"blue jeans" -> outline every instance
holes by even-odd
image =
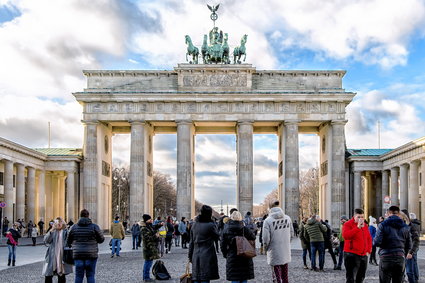
[[[8,255],[8,259],[11,260],[11,258],[14,262],[16,259],[16,246],[14,245],[9,245],[8,243],[7,247],[8,246],[9,253]]]
[[[87,281],[87,283],[95,283],[95,272],[97,260],[97,258],[95,259],[87,259],[83,260],[77,259],[74,260],[75,268],[75,283],[82,283],[84,278],[84,275],[86,275]]]
[[[112,239],[112,255],[116,254],[118,257],[120,252],[121,239]]]
[[[138,247],[138,241],[139,235],[132,235],[132,245],[133,249],[137,249]]]
[[[343,260],[344,258],[344,241],[340,241],[339,250],[339,254],[338,267],[342,267]]]
[[[417,255],[418,254],[414,253],[412,259],[407,259],[406,262],[406,272],[408,279],[409,283],[414,283],[418,282],[419,278],[419,271],[417,263]]]
[[[325,254],[324,242],[312,242],[310,243],[311,251],[311,259],[312,269],[315,269],[316,267],[316,253],[318,250],[319,254],[319,268],[322,269],[323,269],[324,266]]]
[[[143,280],[151,279],[150,278],[150,270],[153,264],[153,260],[145,260],[143,270]]]
[[[311,255],[310,248],[308,247],[305,249],[303,249],[303,253],[302,255],[303,261],[303,263],[306,267],[307,263],[307,253],[308,253],[310,261],[311,261]]]

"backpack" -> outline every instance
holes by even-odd
[[[157,260],[153,266],[152,270],[152,274],[153,274],[156,280],[167,280],[171,279],[171,277],[166,268],[163,261],[159,260]]]
[[[159,231],[159,237],[164,238],[165,238],[168,230],[166,225],[162,226],[161,226],[158,231]]]

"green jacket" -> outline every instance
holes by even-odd
[[[303,222],[301,222],[300,228],[300,232],[299,236],[301,243],[302,249],[308,249],[309,247],[309,243],[308,239],[305,238],[305,225],[307,225]]]
[[[305,226],[305,230],[304,237],[310,241],[308,242],[324,242],[324,240],[323,233],[327,231],[327,227],[319,222],[314,218],[310,218]]]
[[[146,225],[146,223],[142,221],[141,228],[143,247],[143,256],[145,260],[154,260],[159,258],[157,230],[151,224]]]
[[[340,242],[344,242],[344,239],[342,235],[342,229],[343,223],[342,225],[341,223],[339,232],[338,237]]]

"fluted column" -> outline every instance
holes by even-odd
[[[98,207],[97,203],[98,199],[98,180],[99,176],[98,159],[98,139],[97,134],[98,122],[85,122],[85,138],[83,152],[84,150],[84,177],[83,200],[83,208],[88,210],[90,214],[90,218],[95,222],[97,222],[98,216]]]
[[[253,121],[239,121],[237,125],[237,172],[237,203],[239,211],[244,215],[248,211],[252,212],[253,208]]]
[[[382,192],[381,190],[382,196],[382,203],[385,197],[385,196],[389,196],[389,171],[387,170],[383,170],[382,173]],[[381,215],[385,215],[386,210],[383,206]]]
[[[191,121],[177,121],[177,212],[176,210],[177,219],[180,220],[183,216],[187,218],[193,217],[195,213],[194,208],[194,176],[193,172],[194,154],[194,128]]]
[[[407,209],[408,207],[408,164],[404,164],[400,166],[400,209]]]
[[[375,204],[375,209],[373,212],[373,216],[376,216],[380,214],[382,210],[383,199],[382,194],[382,174],[381,176],[380,172],[375,172],[374,177],[375,175],[374,184],[375,194],[374,198]]]
[[[394,167],[392,168],[391,169],[391,186],[390,190],[391,200],[391,205],[399,205],[398,194],[398,167]]]
[[[16,164],[16,172],[17,170],[16,179],[16,219],[20,219],[25,218],[25,166],[22,164]]]
[[[362,172],[360,171],[354,171],[354,209],[359,208],[361,208],[361,176]]]
[[[13,162],[9,160],[4,160],[4,191],[6,206],[4,209],[4,216],[6,216],[10,222],[11,223],[13,223],[13,204],[14,200],[13,179]],[[11,226],[10,224],[9,227]]]
[[[38,203],[39,215],[40,219],[42,218],[44,222],[46,219],[46,191],[45,176],[46,174],[44,170],[41,170],[39,173],[39,180],[38,184],[39,188],[38,187],[39,193],[39,198]]]
[[[130,168],[130,207],[129,205],[130,212],[130,221],[137,221],[141,219],[144,212],[144,201],[145,197],[144,193],[144,186],[146,177],[145,166],[145,129],[144,131],[145,122],[135,121],[131,123],[131,141]]]
[[[412,213],[415,213],[418,217],[419,215],[419,189],[418,174],[419,162],[417,160],[410,162],[409,179],[410,179],[408,193],[408,211]]]
[[[299,220],[299,201],[300,197],[299,186],[299,153],[298,130],[298,121],[284,121],[285,131],[285,148],[284,152],[285,156],[285,166],[284,164],[285,172],[285,213],[291,217],[292,221]]]
[[[31,167],[28,167],[27,170],[27,215],[26,219],[29,223],[30,220],[35,221],[35,208],[36,204],[35,191],[35,168]]]
[[[72,170],[68,170],[67,173],[66,183],[67,187],[67,202],[66,209],[67,221],[71,220],[71,218],[74,222],[76,220],[75,213],[75,172]]]
[[[421,205],[421,213],[420,218],[421,220],[425,220],[425,158],[421,158],[420,162],[421,182],[420,184],[421,188],[421,200],[422,198]],[[421,226],[423,227],[422,230],[424,230],[425,229],[424,225]]]

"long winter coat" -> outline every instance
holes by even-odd
[[[254,266],[252,258],[241,257],[237,255],[237,251],[235,237],[238,236],[243,236],[249,240],[255,240],[256,238],[252,231],[248,228],[244,226],[242,221],[236,221],[230,220],[223,231],[222,235],[221,246],[221,250],[223,255],[226,259],[226,280],[231,281],[240,281],[252,279],[254,278]]]
[[[56,246],[56,238],[59,237],[59,233],[63,233],[62,234],[63,247],[65,247],[68,234],[68,232],[65,228],[64,230],[57,231],[59,230],[50,231],[44,236],[44,240],[45,244],[48,244],[48,248],[46,252],[45,259],[42,272],[43,276],[50,276],[57,275],[57,271],[56,254],[60,251],[57,251]],[[63,274],[67,274],[72,273],[73,268],[72,265],[62,262],[63,267],[62,269],[64,270]],[[63,250],[62,253],[63,255]]]
[[[305,223],[303,222],[301,222],[300,229],[299,237],[301,242],[302,250],[309,249],[310,245],[310,244],[309,240],[305,237]]]
[[[290,243],[293,227],[291,219],[288,215],[285,215],[281,208],[277,207],[273,207],[270,211],[268,218],[264,221],[263,226],[264,230],[262,236],[262,240],[266,250],[267,254],[267,261],[270,266],[280,265],[288,264],[291,260],[291,245]]]
[[[141,224],[141,230],[143,246],[143,256],[145,260],[154,260],[159,258],[158,245],[158,237],[156,236],[157,232],[157,231],[152,224],[147,224],[143,221]]]
[[[214,244],[219,237],[217,226],[212,220],[202,220],[198,216],[192,226],[190,232],[189,259],[192,263],[192,281],[206,281],[219,279],[218,265],[216,252]]]

